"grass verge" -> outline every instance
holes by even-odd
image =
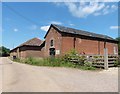
[[[67,67],[80,69],[85,70],[96,70],[96,68],[92,66],[88,66],[88,64],[83,65],[77,64],[67,61],[63,60],[65,59],[59,58],[47,58],[43,59],[39,58],[35,58],[29,57],[30,58],[22,59],[17,58],[13,60],[13,61],[22,63],[27,64],[39,66],[43,66],[58,67]]]

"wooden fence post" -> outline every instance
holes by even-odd
[[[104,69],[107,70],[108,70],[108,49],[106,48],[104,48]]]

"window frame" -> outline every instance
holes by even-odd
[[[52,47],[54,44],[54,40],[52,38],[50,41],[50,46]]]

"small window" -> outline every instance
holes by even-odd
[[[51,46],[53,46],[53,40],[51,40],[50,45]]]

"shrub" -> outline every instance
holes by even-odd
[[[64,57],[59,58],[61,57],[57,58],[46,58],[42,59],[29,57],[30,58],[23,59],[19,60],[21,59],[16,59],[17,62],[21,62],[27,64],[40,66],[44,66],[59,67],[66,67],[77,68],[87,70],[93,70],[90,64],[87,62],[83,65],[82,66],[78,63],[75,63],[67,61],[64,60]],[[84,57],[78,57],[82,60],[84,60]]]
[[[15,58],[17,59],[13,59],[13,61],[18,62],[20,62],[20,58]]]
[[[63,56],[63,60],[67,62],[70,62],[72,60],[76,60],[77,61],[79,65],[84,65],[85,57],[86,56],[79,56],[76,50],[74,49],[70,50],[67,54],[66,52],[65,56]],[[74,61],[73,62],[74,64]]]
[[[32,64],[33,60],[33,58],[29,57],[30,58],[26,58],[24,62],[24,63],[28,64]]]
[[[70,59],[74,59],[72,58],[78,59],[79,57],[77,51],[74,49],[70,50],[67,54],[66,52],[65,57],[66,58],[69,60]]]
[[[92,67],[92,62],[86,62],[85,61],[84,66],[88,67]]]
[[[120,64],[118,60],[116,60],[114,64],[115,67],[120,66]]]
[[[39,65],[39,63],[43,60],[38,59],[40,58],[34,58],[30,57],[25,59],[24,58],[23,63],[24,63],[32,65]]]
[[[51,67],[52,65],[53,67],[56,66],[60,66],[61,60],[61,58],[48,58],[48,61]]]
[[[79,56],[79,64],[83,66],[85,62],[86,58],[85,56]]]
[[[80,69],[87,70],[96,70],[96,68],[94,67],[92,67],[80,66]]]
[[[95,70],[97,68],[93,67],[92,62],[88,61],[87,60],[84,64],[84,67],[82,67],[86,70]]]

